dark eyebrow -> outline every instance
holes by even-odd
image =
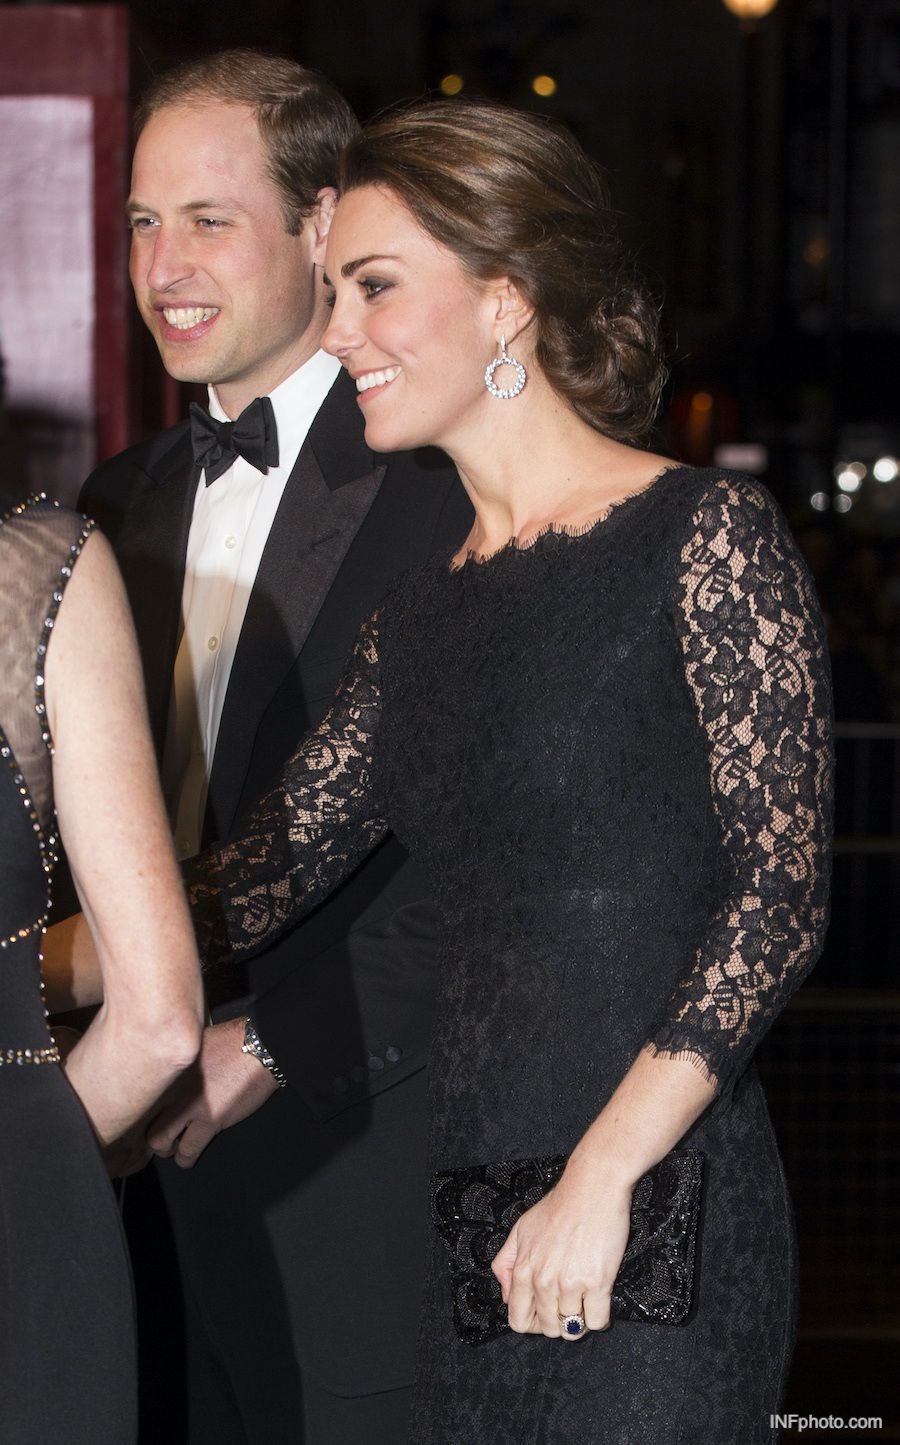
[[[360,268],[374,261],[383,260],[389,260],[396,261],[401,258],[393,255],[386,255],[372,254],[351,262],[346,263],[341,269],[341,273],[344,278],[349,278]]]

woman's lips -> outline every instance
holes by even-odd
[[[361,405],[369,401],[373,396],[382,392],[400,375],[402,368],[397,365],[358,374],[354,379],[356,384],[358,394],[357,399]]]

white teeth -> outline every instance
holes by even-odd
[[[185,330],[190,329],[218,314],[219,308],[192,307],[190,308],[164,308],[163,313],[168,324],[176,329]]]
[[[363,392],[375,386],[379,386],[391,382],[399,375],[402,368],[397,366],[360,375],[356,379],[357,392]]]

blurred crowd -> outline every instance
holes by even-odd
[[[900,540],[838,538],[826,525],[812,524],[797,530],[797,540],[813,575],[826,622],[833,673],[836,718],[839,722],[900,723]]]

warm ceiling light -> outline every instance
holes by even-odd
[[[757,19],[766,15],[774,9],[779,0],[723,0],[726,7],[734,14],[743,19]]]
[[[532,82],[532,88],[537,95],[545,98],[553,95],[557,89],[557,83],[554,78],[546,74],[542,74],[535,77]]]
[[[440,89],[443,94],[449,96],[453,96],[459,94],[462,90],[464,86],[464,81],[462,76],[456,73],[452,73],[445,76],[440,82]]]

